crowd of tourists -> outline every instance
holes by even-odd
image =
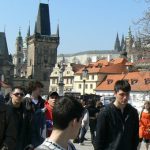
[[[80,98],[76,98],[70,95],[68,96],[61,96],[56,92],[49,92],[45,99],[42,98],[41,93],[43,86],[42,82],[36,81],[30,82],[28,87],[25,91],[21,86],[13,87],[11,92],[4,97],[0,92],[0,150],[76,150],[76,149],[73,143],[79,143],[80,145],[84,145],[86,138],[86,134],[89,128],[91,136],[91,142],[94,150],[140,150],[141,142],[144,142],[146,150],[149,150],[150,138],[150,101],[145,101],[142,111],[139,114],[135,108],[128,104],[131,88],[130,84],[125,80],[119,80],[115,83],[114,92],[115,99],[109,104],[105,106],[103,104],[100,100],[96,101],[91,98],[90,99]]]

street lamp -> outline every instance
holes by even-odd
[[[83,97],[85,94],[85,83],[87,78],[88,72],[87,68],[86,67],[82,70],[82,74],[83,84]]]

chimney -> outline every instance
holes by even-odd
[[[111,59],[111,55],[109,53],[107,56],[107,60],[109,63]]]
[[[97,57],[96,56],[92,56],[92,61],[93,63],[97,61]]]

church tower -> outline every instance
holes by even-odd
[[[35,32],[33,35],[28,37],[27,41],[28,45],[27,52],[27,77],[41,81],[43,81],[44,85],[46,85],[46,87],[49,87],[49,77],[53,67],[55,66],[57,59],[57,48],[59,44],[59,28],[58,26],[56,34],[51,34],[50,21],[49,9],[49,5],[47,4],[40,3],[39,6],[38,14],[37,19],[35,24],[35,28],[34,32]]]
[[[14,70],[14,74],[16,77],[20,77],[21,75],[22,70],[22,66],[24,62],[23,63],[24,58],[23,49],[23,37],[22,39],[20,28],[19,30],[19,34],[17,38],[16,39],[16,51],[13,58],[13,63],[15,66]]]
[[[117,32],[117,34],[115,44],[114,49],[115,51],[120,52],[121,50],[120,42],[119,37]]]
[[[132,35],[131,28],[129,26],[128,36],[126,38],[126,49],[127,53],[131,53],[133,44],[134,42],[134,37]]]
[[[124,35],[122,35],[121,46],[121,51],[124,52],[126,51],[126,45],[124,37]]]

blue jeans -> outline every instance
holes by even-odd
[[[84,142],[84,138],[87,131],[85,128],[86,127],[81,127],[80,132],[79,139],[79,143],[83,143]]]

